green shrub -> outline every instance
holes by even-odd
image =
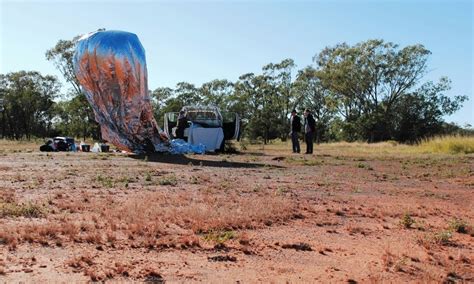
[[[415,224],[415,220],[411,217],[409,213],[405,213],[402,217],[400,221],[400,225],[405,228],[411,228],[412,225]]]
[[[464,221],[456,218],[452,220],[449,225],[449,229],[454,232],[460,233],[464,233],[464,234],[468,232],[468,224]]]
[[[246,150],[248,149],[248,141],[244,139],[241,139],[240,142],[240,146],[241,150],[245,151]]]
[[[25,204],[7,203],[0,203],[0,217],[17,217],[21,216],[31,218],[37,218],[45,216],[45,211],[43,207],[36,204],[30,203]]]
[[[114,182],[112,178],[107,176],[98,175],[96,179],[103,187],[107,187],[110,188],[114,186]]]
[[[177,184],[177,179],[175,175],[170,175],[163,177],[159,180],[159,184],[162,185],[167,185],[176,186]]]
[[[434,236],[434,240],[436,243],[443,244],[449,244],[452,237],[452,232],[450,231],[440,231],[442,232],[435,233]]]
[[[360,162],[357,164],[358,169],[359,168],[363,168],[369,170],[373,170],[373,169],[370,165]]]
[[[150,173],[151,172],[147,172],[145,176],[145,181],[150,182],[152,181],[152,177]]]
[[[231,154],[235,154],[239,153],[237,149],[235,144],[231,141],[225,141],[224,148],[224,152],[227,153]]]
[[[222,231],[211,231],[204,235],[204,239],[207,241],[211,241],[219,243],[223,243],[231,239],[235,238],[235,232],[233,231],[224,230]]]

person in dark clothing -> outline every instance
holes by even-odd
[[[181,110],[178,117],[176,132],[176,138],[181,139],[185,139],[184,135],[184,131],[187,126],[188,128],[188,120],[185,111]]]
[[[312,154],[313,152],[313,142],[315,130],[315,121],[308,108],[304,112],[304,118],[305,116],[304,122],[305,140],[307,147],[306,154]]]
[[[58,151],[68,151],[69,149],[69,148],[68,144],[64,141],[60,140],[61,141],[58,141],[56,146]]]
[[[299,134],[301,130],[301,122],[300,118],[297,114],[296,110],[292,110],[291,115],[290,121],[291,123],[291,130],[290,134],[292,143],[292,147],[293,153],[300,153]]]
[[[48,140],[45,144],[40,147],[40,151],[45,152],[50,152],[55,151],[54,144],[52,140]]]

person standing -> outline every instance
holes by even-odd
[[[188,127],[188,121],[186,113],[184,110],[181,110],[178,117],[177,126],[175,133],[176,133],[176,138],[185,140],[184,134],[184,130]]]
[[[306,146],[307,144],[306,150],[306,154],[312,154],[313,152],[313,142],[315,130],[315,121],[309,109],[304,110],[304,115],[305,119],[304,122],[305,138]]]
[[[299,134],[301,130],[301,122],[300,118],[297,114],[296,110],[292,110],[291,115],[290,121],[291,125],[291,130],[290,134],[292,143],[292,147],[293,153],[300,153]]]

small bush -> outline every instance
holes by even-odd
[[[405,228],[411,228],[411,227],[415,222],[415,220],[409,215],[411,214],[405,213],[402,217],[400,221],[400,225]]]
[[[39,218],[43,216],[44,216],[45,212],[44,213],[44,208],[38,205],[31,203],[24,204],[8,203],[0,203],[0,217],[17,217],[21,216],[31,218]]]
[[[241,150],[245,151],[246,150],[248,149],[248,141],[244,139],[241,139],[240,142],[240,146]]]
[[[160,179],[159,182],[160,185],[167,185],[176,186],[177,184],[177,179],[175,175],[168,175],[170,176],[166,176]]]
[[[440,231],[442,232],[435,233],[433,237],[433,238],[435,242],[443,245],[451,243],[450,242],[451,237],[452,239],[452,232],[450,231]]]
[[[458,233],[462,233],[466,234],[468,231],[468,224],[464,221],[460,219],[455,218],[450,222],[449,227],[450,230]]]
[[[211,241],[219,243],[223,243],[231,239],[234,239],[235,237],[235,232],[233,231],[211,231],[206,234],[205,233],[204,239],[207,241]]]
[[[199,176],[191,176],[190,179],[190,183],[193,184],[200,184],[201,180],[200,180]]]
[[[361,162],[357,164],[358,169],[359,168],[363,168],[369,170],[373,170],[373,169],[370,165],[363,163],[361,163]]]
[[[125,176],[122,177],[117,180],[117,182],[126,183],[126,184],[129,183],[133,183],[135,180],[133,178]]]
[[[107,187],[110,188],[114,186],[114,182],[112,178],[110,177],[99,175],[96,177],[96,181],[100,183],[103,187]]]
[[[150,182],[152,181],[152,178],[150,172],[147,172],[145,176],[145,181]]]
[[[233,141],[225,141],[224,148],[224,152],[227,153],[234,154],[238,153],[238,151],[236,147],[232,142]]]

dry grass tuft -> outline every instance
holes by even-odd
[[[446,245],[451,244],[452,232],[450,231],[441,231],[433,234],[433,241],[437,243],[442,245]]]
[[[159,191],[140,193],[119,205],[112,202],[104,202],[100,199],[87,200],[88,216],[79,222],[71,216],[58,218],[53,215],[47,221],[34,224],[26,224],[21,226],[11,225],[0,225],[0,230],[6,232],[1,239],[6,243],[22,242],[37,243],[46,246],[56,243],[59,247],[66,241],[83,242],[100,245],[105,243],[111,245],[120,243],[137,247],[166,247],[170,245],[174,247],[188,247],[199,246],[199,238],[194,234],[204,234],[204,239],[210,242],[223,243],[236,237],[234,230],[261,227],[285,221],[293,218],[297,212],[297,208],[294,202],[284,197],[272,195],[252,196],[241,196],[237,194],[218,194],[198,191],[192,194],[185,192],[172,193]],[[79,207],[83,206],[83,202],[76,202]],[[167,236],[175,236],[168,240]]]
[[[423,141],[418,147],[423,151],[433,153],[461,154],[465,154],[474,153],[474,137],[462,136],[444,136],[430,139]]]
[[[466,221],[456,218],[452,220],[451,221],[449,224],[449,230],[455,232],[464,234],[468,234],[472,229],[471,228]]]
[[[161,192],[154,192],[133,198],[121,206],[106,209],[105,218],[110,220],[106,223],[120,220],[120,227],[128,227],[128,231],[135,235],[157,235],[164,234],[167,229],[165,225],[171,223],[183,229],[189,229],[197,233],[237,228],[248,228],[261,226],[267,221],[287,220],[293,216],[296,206],[288,200],[277,196],[244,197],[235,195],[231,196],[200,194],[192,195],[185,193],[173,195]]]
[[[164,177],[163,177],[158,181],[159,185],[167,185],[176,186],[178,182],[177,179],[177,178],[173,173],[172,175],[168,175]],[[151,182],[151,179],[150,180]]]
[[[397,272],[402,272],[407,270],[408,268],[408,262],[409,258],[404,255],[400,256],[397,256],[393,254],[390,250],[391,249],[386,249],[383,255],[382,256],[382,263],[385,268],[386,271]]]
[[[206,241],[219,243],[223,243],[227,241],[235,238],[235,232],[226,230],[220,231],[212,230],[204,235],[204,238]]]
[[[409,213],[405,213],[402,217],[399,223],[400,225],[401,226],[408,229],[412,227],[413,223],[414,225],[416,221],[413,219]]]
[[[44,207],[33,203],[20,204],[8,202],[0,202],[0,217],[19,217],[21,216],[29,218],[39,218],[45,216],[45,211]]]
[[[18,244],[18,241],[16,233],[12,232],[2,231],[0,229],[0,244],[8,246],[10,250],[15,250]]]
[[[90,266],[94,265],[93,258],[95,257],[90,254],[84,254],[79,256],[78,256],[66,261],[66,265],[78,270],[90,267]]]
[[[0,139],[0,153],[4,152],[5,153],[17,153],[26,152],[37,151],[39,150],[39,146],[43,144],[45,142],[41,139],[21,140],[14,140]]]

